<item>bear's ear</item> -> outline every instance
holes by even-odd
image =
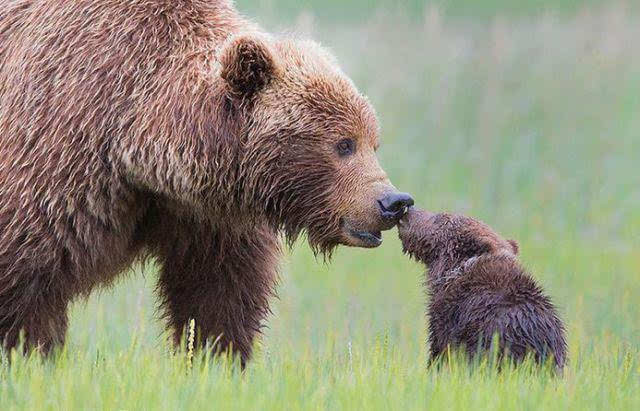
[[[519,245],[515,240],[509,239],[508,242],[510,245],[513,251],[514,255],[518,255],[519,253]]]
[[[240,35],[230,39],[222,51],[220,60],[222,68],[221,76],[227,83],[232,94],[236,97],[243,98],[250,97],[263,88],[272,79],[276,72],[275,56],[267,40],[256,35]]]

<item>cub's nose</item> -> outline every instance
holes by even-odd
[[[387,195],[378,201],[383,218],[388,219],[400,219],[404,214],[407,208],[414,205],[414,200],[408,193],[399,193],[395,192]]]

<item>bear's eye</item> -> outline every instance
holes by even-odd
[[[347,156],[353,154],[355,151],[355,142],[351,139],[347,138],[342,140],[336,145],[338,153],[341,156]]]

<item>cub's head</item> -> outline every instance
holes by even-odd
[[[444,213],[435,214],[427,211],[411,208],[398,225],[399,233],[403,246],[403,250],[413,258],[429,266],[436,264],[448,268],[455,267],[464,261],[477,256],[488,254],[508,253],[518,255],[518,244],[512,240],[505,240],[484,223],[469,217]]]
[[[261,208],[274,224],[283,229],[291,241],[305,230],[312,248],[328,253],[337,244],[361,247],[376,247],[382,243],[381,232],[395,226],[413,200],[409,195],[398,192],[378,163],[376,152],[380,144],[378,120],[371,105],[338,66],[333,56],[313,42],[273,38],[262,35],[239,35],[228,40],[220,54],[221,76],[224,81],[229,104],[244,113],[240,133],[246,141],[242,166],[246,175],[244,191],[252,203]]]

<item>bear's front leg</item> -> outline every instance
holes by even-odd
[[[22,335],[24,346],[22,347],[24,352],[35,349],[46,355],[56,346],[61,346],[64,342],[67,326],[67,304],[69,299],[67,293],[53,281],[54,275],[48,277],[31,272],[11,272],[3,278],[2,264],[0,264],[0,347],[8,351],[14,348],[18,348]],[[7,279],[12,280],[11,274],[19,279],[14,285],[10,285]]]
[[[273,296],[277,275],[277,266],[280,249],[276,232],[264,225],[249,231],[240,233],[205,227],[198,223],[191,224],[181,221],[163,227],[159,246],[156,251],[162,264],[158,287],[166,317],[173,332],[175,342],[179,343],[190,321],[195,320],[196,340],[201,347],[205,342],[215,343],[214,350],[219,353],[229,349],[240,356],[243,367],[250,358],[254,339],[261,329],[263,320],[269,312],[269,299]]]

